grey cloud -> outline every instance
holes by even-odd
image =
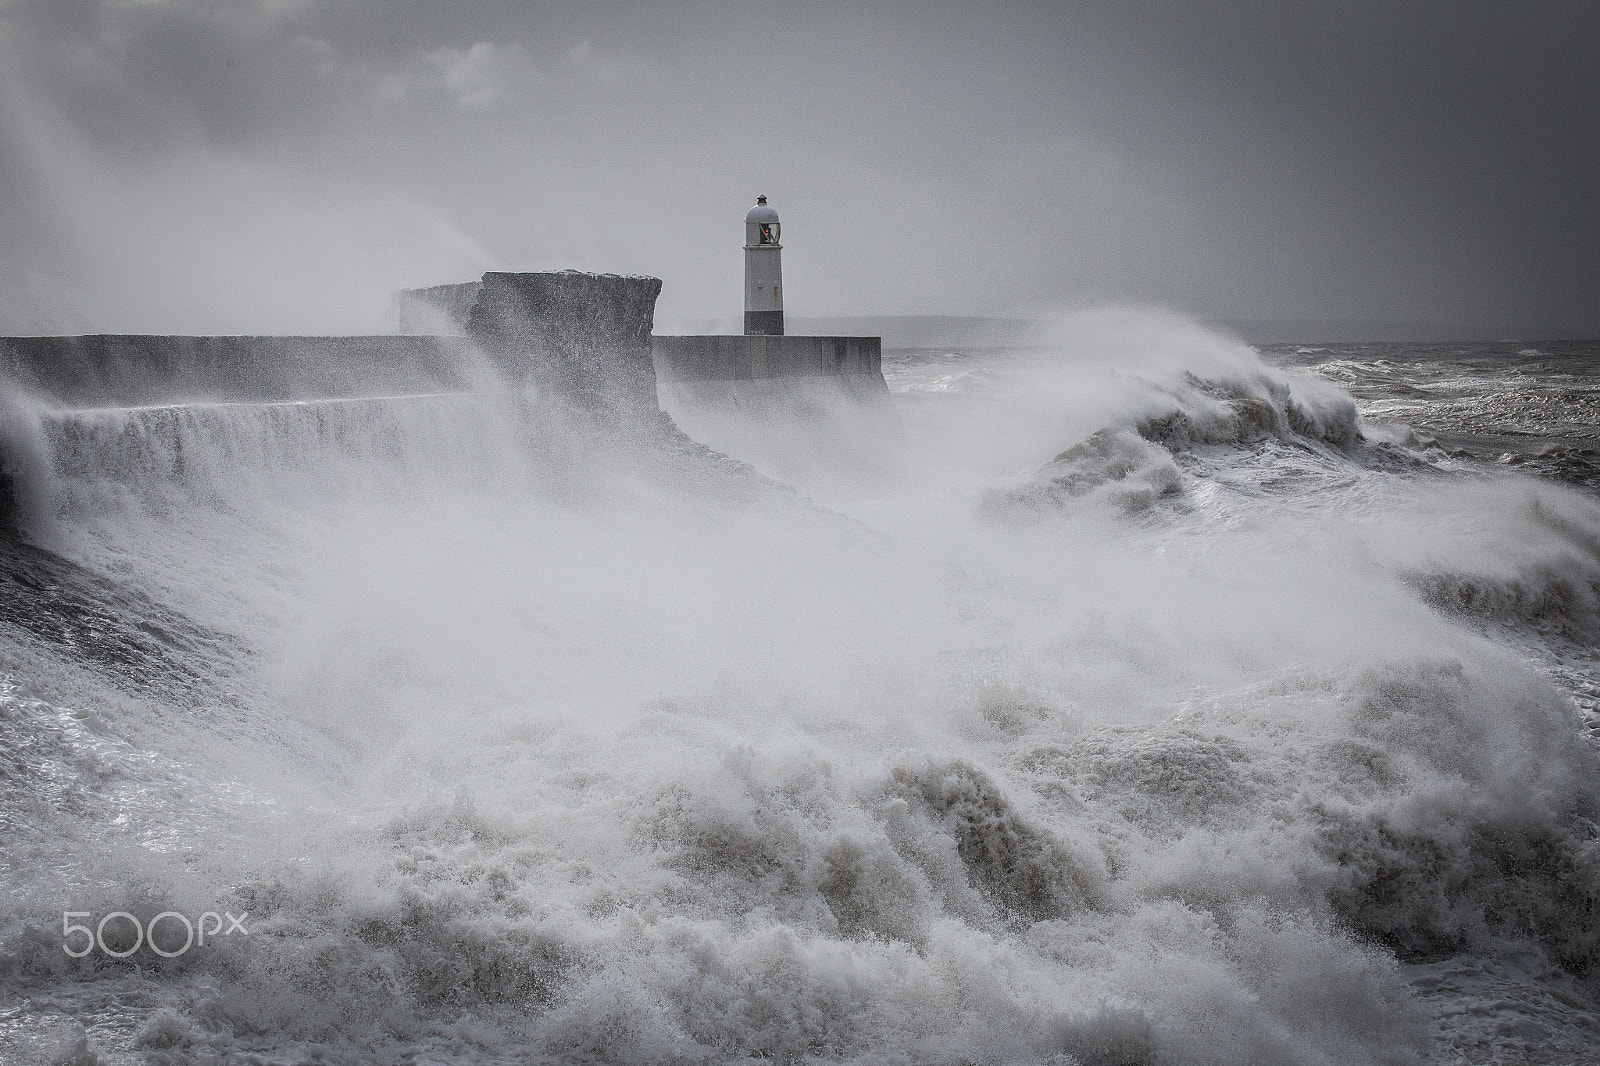
[[[250,173],[234,199],[174,183],[172,216],[190,249],[241,227],[208,211],[260,216],[243,234],[271,232],[283,212],[328,220],[359,204],[348,261],[388,264],[357,287],[450,280],[449,270],[569,266],[656,272],[665,278],[664,312],[690,318],[738,310],[737,221],[752,194],[766,191],[785,214],[787,291],[801,313],[991,313],[1103,300],[1149,300],[1212,316],[1432,319],[1476,331],[1522,328],[1600,330],[1600,215],[1593,176],[1600,167],[1600,8],[1588,3],[1230,3],[926,4],[633,4],[345,2],[240,3],[55,0],[0,6],[0,33],[19,59],[11,111],[0,167],[40,221],[7,229],[6,278],[58,276],[61,261],[93,257],[50,220],[95,215],[50,177],[49,159],[71,141],[114,181],[139,185],[171,159],[195,154]],[[97,307],[92,268],[72,295],[86,320],[102,321],[115,300]],[[294,249],[264,241],[257,268],[294,275]],[[150,269],[183,272],[153,249]]]

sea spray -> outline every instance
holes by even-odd
[[[1529,646],[1583,637],[1600,523],[1592,499],[1520,477],[1492,477],[1365,427],[1347,393],[1175,318],[1123,312],[1069,320],[1028,350],[909,354],[887,368],[906,427],[902,465],[870,493],[788,453],[793,487],[656,431],[620,437],[540,396],[400,397],[333,406],[57,412],[41,423],[42,496],[66,558],[238,645],[227,693],[186,714],[158,688],[126,692],[63,652],[11,633],[7,662],[40,675],[0,698],[18,740],[9,795],[76,797],[7,808],[8,893],[4,981],[82,1018],[95,1045],[181,1061],[254,1051],[284,1059],[498,1061],[569,1057],[636,1063],[825,1058],[856,1062],[1420,1062],[1464,1035],[1439,1021],[1479,1007],[1430,992],[1461,979],[1417,968],[1473,965],[1505,986],[1556,988],[1580,1005],[1540,1018],[1552,1053],[1584,1047],[1595,945],[1597,766],[1574,705]],[[59,911],[248,911],[251,933],[172,960],[65,956]],[[1540,610],[1439,593],[1440,580],[1507,590],[1558,586],[1574,590]]]

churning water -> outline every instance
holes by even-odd
[[[1600,347],[1253,349],[1161,315],[1112,313],[1066,319],[1032,349],[890,352],[885,366],[903,427],[881,457],[720,421],[711,452],[660,426],[619,431],[533,395],[485,393],[273,405],[184,405],[67,411],[11,402],[6,446],[33,548],[11,547],[0,620],[0,910],[0,1061],[92,1063],[728,1063],[1564,1063],[1600,1061],[1600,761],[1600,503],[1593,495]],[[692,435],[705,412],[671,411]]]

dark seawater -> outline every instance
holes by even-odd
[[[1263,348],[1264,357],[1276,365],[1305,368],[1342,385],[1360,403],[1363,416],[1374,422],[1403,423],[1432,438],[1444,452],[1455,457],[1520,467],[1591,490],[1600,487],[1600,341],[1555,341],[1532,345],[1506,340],[1498,343],[1452,344],[1277,345]]]
[[[687,435],[603,426],[552,397],[503,391],[298,403],[61,408],[7,393],[0,428],[27,538],[0,554],[0,1064],[948,1063],[953,1064],[1563,1064],[1600,1062],[1600,507],[1595,471],[1600,345],[1283,346],[1258,351],[1173,316],[1108,311],[1062,319],[1027,348],[886,352],[896,421],[867,425],[822,391],[742,417],[671,396],[668,411]],[[206,945],[184,945],[184,921],[210,929]]]

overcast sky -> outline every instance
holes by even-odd
[[[1109,302],[1152,303],[1208,317],[1366,319],[1449,324],[1488,336],[1533,329],[1600,334],[1600,2],[1264,2],[563,4],[483,0],[0,0],[0,332],[362,331],[376,327],[393,288],[471,279],[484,271],[574,268],[661,276],[661,326],[741,312],[742,214],[764,192],[783,218],[786,305],[790,315],[1021,314]]]

